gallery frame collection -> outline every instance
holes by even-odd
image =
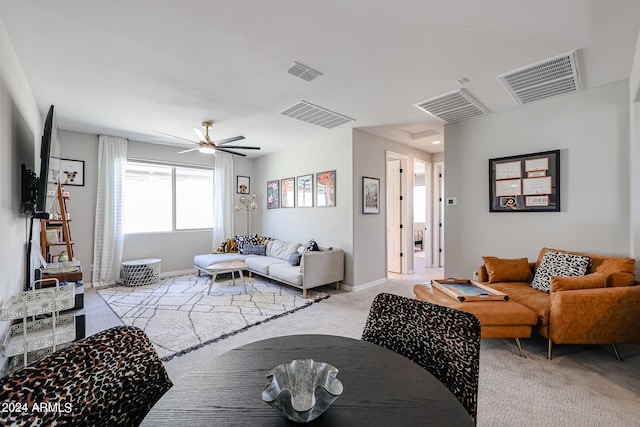
[[[560,212],[560,150],[555,150],[514,156],[489,159],[489,202],[490,212]]]
[[[314,206],[314,199],[316,207],[332,207],[336,206],[336,170],[330,170],[316,173],[303,175],[295,177],[284,178],[267,182],[267,209],[290,208],[306,208]],[[315,188],[314,185],[314,174],[315,176]]]

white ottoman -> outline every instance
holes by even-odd
[[[141,259],[139,260],[134,260],[123,262],[122,265],[125,285],[130,286],[140,286],[152,284],[157,282],[159,278],[161,259]]]

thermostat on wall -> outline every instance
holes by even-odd
[[[446,205],[450,206],[455,205],[457,205],[457,198],[447,198],[446,201]]]

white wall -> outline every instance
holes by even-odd
[[[630,242],[629,223],[629,115],[628,82],[624,81],[520,107],[445,127],[446,150],[445,165],[445,197],[457,197],[458,205],[445,207],[445,273],[447,277],[470,277],[482,262],[483,254],[509,258],[524,257],[535,258],[542,246],[614,255],[629,255]],[[561,149],[561,213],[490,213],[488,198],[488,159],[557,149]]]
[[[20,214],[21,194],[21,163],[39,175],[39,160],[40,140],[42,133],[42,116],[38,109],[30,87],[21,66],[16,57],[4,27],[0,21],[0,240],[0,304],[12,295],[23,290],[27,284],[27,271],[32,270],[28,265],[27,247],[29,222],[26,216]],[[0,327],[0,337],[3,337],[10,322],[1,322]],[[4,363],[4,359],[0,356],[0,368]]]
[[[630,110],[630,150],[629,161],[631,174],[630,179],[630,233],[631,237],[630,248],[632,256],[637,260],[636,278],[640,280],[640,166],[640,124],[640,34],[636,46],[633,65],[632,67],[629,88]]]
[[[293,146],[283,151],[258,158],[255,162],[256,186],[254,190],[259,196],[257,217],[261,219],[257,232],[261,234],[281,239],[287,241],[304,243],[314,238],[320,246],[331,246],[345,250],[345,286],[353,284],[353,225],[352,214],[353,208],[352,189],[354,184],[352,177],[352,146],[350,129],[337,129],[331,131],[325,139]],[[317,207],[314,199],[314,207],[306,208],[291,208],[267,209],[265,197],[266,193],[266,183],[270,181],[316,173],[336,169],[336,207]],[[314,178],[314,197],[315,195],[315,176]]]
[[[413,250],[412,241],[413,237],[411,224],[413,223],[412,203],[413,197],[412,182],[414,159],[432,162],[431,154],[358,130],[353,130],[353,176],[354,184],[352,194],[354,202],[353,212],[354,242],[354,283],[356,287],[376,283],[387,277],[386,224],[386,156],[388,150],[407,157],[407,168],[406,172],[408,188],[406,193],[407,197],[408,215],[405,230],[405,254],[411,254]],[[362,214],[362,176],[380,178],[381,185],[380,215],[368,215]],[[407,256],[408,270],[412,270],[413,256]]]
[[[97,180],[98,136],[79,132],[61,131],[62,155],[66,158],[85,161],[85,186],[68,186],[64,188],[71,194],[67,205],[72,215],[71,234],[76,243],[74,249],[76,258],[82,261],[85,282],[91,283],[91,266],[93,259],[93,250]],[[210,231],[180,231],[178,232],[129,234],[125,236],[123,260],[146,258],[162,258],[162,273],[175,272],[193,269],[193,255],[212,252],[212,237]],[[169,162],[179,162],[183,164],[213,166],[213,157],[196,152],[182,154],[178,157],[176,153],[181,150],[176,147],[133,141],[128,141],[128,159],[142,159]],[[234,158],[234,168],[241,175],[250,176],[252,172],[252,160]],[[243,221],[238,227],[242,226],[242,232],[245,226]]]

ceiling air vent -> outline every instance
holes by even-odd
[[[281,112],[281,114],[329,129],[355,120],[348,117],[314,105],[304,101],[300,101],[299,103]]]
[[[580,90],[580,84],[575,50],[544,61],[507,73],[498,76],[498,78],[509,92],[520,105],[551,97]]]
[[[487,114],[487,109],[477,101],[464,89],[460,89],[455,91],[414,104],[419,108],[434,116],[439,118],[448,123],[454,123],[482,115]]]
[[[294,62],[294,66],[293,64],[288,71],[288,73],[300,78],[306,81],[311,81],[322,75],[322,73],[297,62]]]

